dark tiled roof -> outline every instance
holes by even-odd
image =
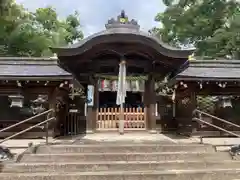
[[[3,79],[43,79],[43,78],[47,79],[47,78],[59,80],[57,79],[69,79],[71,78],[71,74],[70,74],[58,66],[57,59],[51,58],[36,58],[28,57],[30,58],[20,57],[0,57],[0,78]]]
[[[134,29],[123,27],[120,27],[116,28],[111,28],[94,34],[80,41],[79,42],[66,47],[52,48],[53,52],[57,53],[60,56],[71,56],[75,55],[80,54],[93,46],[100,43],[108,43],[121,42],[126,43],[133,42],[146,45],[150,45],[151,46],[164,55],[177,58],[188,58],[189,55],[193,53],[195,49],[180,49],[173,47],[170,46],[162,41],[157,37],[155,35]]]
[[[196,60],[190,62],[189,67],[182,72],[177,75],[176,79],[179,80],[205,80],[203,79],[210,80],[240,80],[240,60]]]

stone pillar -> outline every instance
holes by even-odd
[[[86,119],[87,133],[94,133],[96,129],[97,117],[99,101],[99,97],[98,84],[98,80],[96,79],[94,79],[94,82],[90,85],[93,85],[93,96],[92,94],[93,100],[92,98],[93,102],[94,103],[87,102],[87,110]],[[87,95],[90,95],[88,91]],[[89,100],[89,96],[87,99]]]
[[[146,82],[145,83],[145,88],[144,101],[146,108],[146,119],[147,117],[146,124],[146,129],[151,133],[156,133],[156,117],[155,113],[156,99],[156,94],[154,89],[155,87],[155,81],[153,76],[151,75],[150,74]]]

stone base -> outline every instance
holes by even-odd
[[[157,131],[154,129],[148,131],[150,132],[148,133],[153,134],[157,134]]]
[[[87,129],[86,134],[94,134],[94,131],[92,130],[88,130]]]

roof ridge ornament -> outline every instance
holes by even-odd
[[[132,19],[130,22],[129,20],[127,15],[126,15],[124,10],[122,10],[120,14],[121,15],[118,15],[116,20],[113,18],[110,19],[106,25],[105,24],[106,29],[117,28],[126,28],[139,30],[140,29],[140,25],[138,23],[135,19]]]

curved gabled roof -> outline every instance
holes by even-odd
[[[75,44],[71,45],[67,47],[52,48],[52,51],[58,54],[58,56],[70,56],[79,55],[89,50],[96,45],[100,44],[109,43],[137,43],[141,45],[150,47],[154,49],[161,54],[168,57],[179,58],[188,58],[189,55],[193,53],[194,49],[188,50],[184,50],[175,48],[168,45],[164,43],[158,38],[152,34],[140,31],[140,27],[135,20],[128,21],[127,15],[126,17],[125,14],[121,14],[117,20],[112,19],[108,21],[108,24],[106,24],[106,30],[96,33],[86,38]],[[121,19],[125,19],[127,21],[122,21]]]

